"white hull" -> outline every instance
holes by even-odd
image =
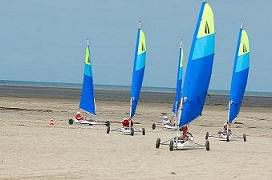
[[[74,118],[74,123],[76,124],[89,125],[95,125],[98,123],[94,121],[80,120],[75,120]]]
[[[125,135],[131,135],[131,128],[127,127],[121,127],[120,129],[121,130],[119,131]]]
[[[194,147],[195,145],[193,141],[194,140],[189,140],[184,142],[182,141],[174,142],[174,145],[175,149],[182,150],[182,149],[186,149]]]

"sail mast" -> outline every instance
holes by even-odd
[[[246,87],[248,77],[249,69],[250,52],[249,43],[249,39],[247,33],[244,29],[244,25],[243,21],[242,21],[239,34],[237,46],[236,50],[232,76],[230,92],[230,108],[228,118],[228,123],[233,123],[238,115],[239,114]]]
[[[132,80],[131,90],[130,95],[130,118],[133,118],[136,112],[137,107],[140,95],[142,85],[143,81],[145,66],[146,52],[146,48],[145,35],[141,28],[141,21],[139,21],[138,30],[137,35],[135,52],[134,61],[133,71]]]

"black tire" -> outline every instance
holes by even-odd
[[[110,121],[106,121],[105,124],[108,128],[110,125]]]
[[[206,151],[209,151],[210,149],[210,145],[208,139],[205,143]]]
[[[145,135],[145,128],[142,128],[142,135]]]
[[[159,148],[160,146],[160,138],[157,138],[156,143],[156,148]]]
[[[154,122],[152,125],[152,130],[155,130],[156,126],[156,124]]]
[[[206,132],[205,139],[206,140],[208,140],[209,136],[209,132]]]
[[[174,150],[174,144],[173,140],[171,140],[169,146],[169,150],[172,151]]]
[[[131,134],[129,135],[134,136],[134,128],[131,128]]]
[[[247,141],[246,134],[243,134],[243,139],[245,143]]]
[[[107,132],[106,130],[107,134],[109,134],[110,130],[110,126],[107,126]]]
[[[70,124],[68,125],[73,125],[74,122],[73,119],[69,119],[68,123]]]
[[[226,141],[229,142],[230,138],[229,139],[229,134],[227,134]]]

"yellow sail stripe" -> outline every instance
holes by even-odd
[[[246,31],[244,30],[242,30],[241,38],[239,47],[239,51],[238,56],[241,56],[245,54],[250,52],[249,41],[248,35]]]
[[[85,64],[90,64],[90,54],[88,45],[85,49]]]
[[[138,49],[138,55],[142,54],[142,53],[146,52],[146,46],[145,35],[143,31],[141,29],[140,31],[140,35]]]
[[[214,22],[214,16],[213,11],[211,7],[208,3],[206,3],[203,11],[202,18],[200,23],[199,30],[197,37],[197,38],[201,38],[215,33]]]

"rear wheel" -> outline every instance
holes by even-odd
[[[230,139],[229,134],[227,134],[226,140],[228,143]]]
[[[145,135],[145,128],[142,128],[142,135]]]
[[[74,119],[69,119],[68,123],[70,124],[68,125],[72,125],[74,121],[72,120]]]
[[[206,150],[209,151],[210,149],[210,145],[208,139],[205,143]]]
[[[244,143],[245,142],[247,141],[246,136],[246,134],[243,134]]]
[[[154,122],[152,125],[152,130],[155,130],[156,126],[156,124]]]
[[[157,138],[156,143],[156,148],[159,148],[160,146],[160,138]]]
[[[208,140],[209,136],[209,132],[206,132],[205,139],[206,140]]]
[[[174,143],[173,140],[171,140],[169,146],[169,150],[172,151],[173,151],[174,147]]]
[[[131,128],[131,134],[129,135],[134,136],[134,128]]]
[[[107,134],[109,134],[110,130],[110,126],[107,126]]]

